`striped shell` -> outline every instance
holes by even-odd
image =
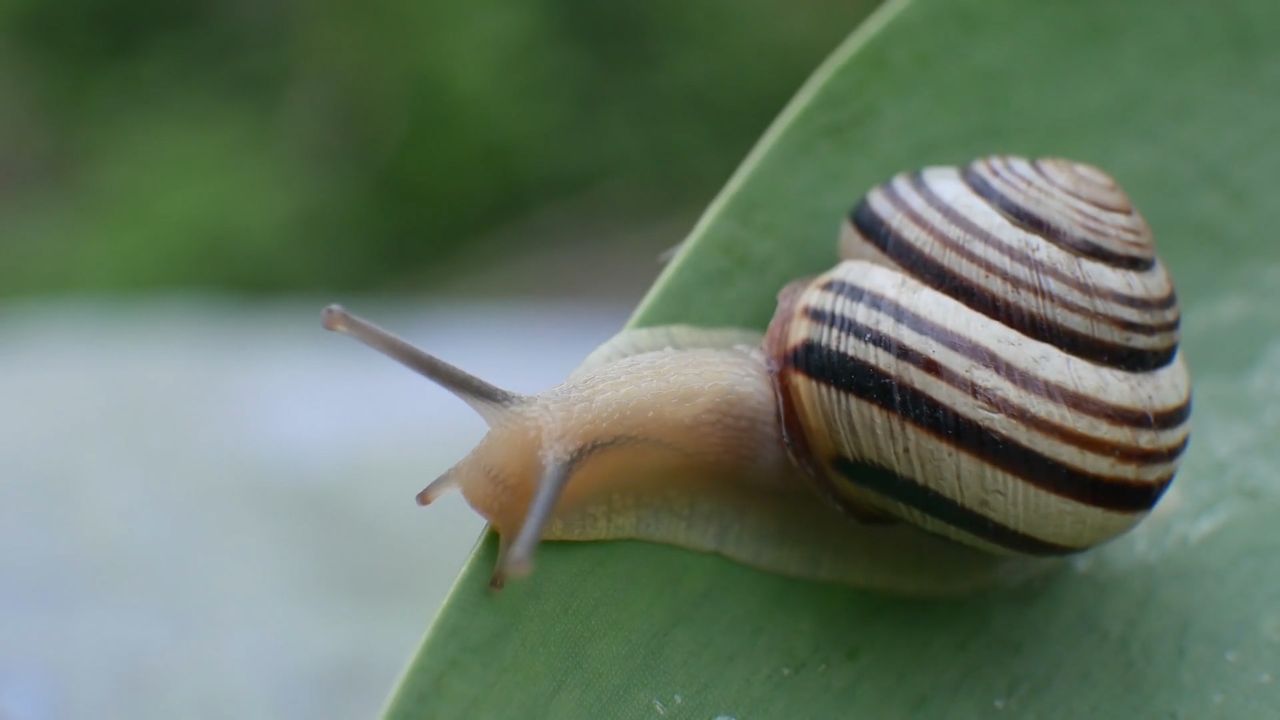
[[[1178,308],[1170,278],[1156,256],[1149,228],[1114,181],[1097,168],[1067,161],[993,157],[960,168],[938,167],[896,177],[869,192],[851,213],[840,240],[842,263],[819,277],[785,290],[768,338],[788,446],[827,498],[858,517],[889,515],[971,545],[997,552],[1048,555],[1077,552],[1125,532],[1148,513],[1170,483],[1189,436],[1190,381],[1178,350]]]

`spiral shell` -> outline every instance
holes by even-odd
[[[851,213],[840,240],[842,262],[827,273],[786,290],[767,339],[788,446],[825,496],[850,513],[898,517],[942,535],[996,552],[1048,555],[1077,552],[1122,533],[1148,513],[1171,482],[1189,434],[1189,377],[1178,351],[1178,307],[1170,277],[1156,256],[1150,230],[1117,183],[1099,169],[1070,161],[991,157],[960,168],[938,167],[901,175],[869,192]]]

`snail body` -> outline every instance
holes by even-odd
[[[443,384],[479,410],[491,429],[474,451],[418,495],[422,504],[456,486],[501,538],[494,584],[527,572],[540,539],[638,538],[710,551],[780,573],[908,592],[957,589],[1024,572],[1010,557],[1070,555],[1126,532],[1149,512],[1171,481],[1189,433],[1189,376],[1178,352],[1178,309],[1170,278],[1154,252],[1150,231],[1117,184],[1098,169],[1066,161],[992,157],[958,168],[931,168],[897,177],[867,193],[850,214],[839,241],[841,261],[826,273],[785,287],[767,333],[677,326],[626,331],[591,355],[565,383],[536,396],[520,396],[492,387],[331,306],[324,325],[349,332]]]

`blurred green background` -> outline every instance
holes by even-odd
[[[575,246],[620,243],[651,258],[678,239],[803,78],[873,4],[822,0],[798,7],[776,0],[719,0],[600,3],[577,0],[346,3],[336,2],[11,0],[0,6],[0,283],[4,295],[71,291],[134,291],[199,287],[251,292],[334,290],[465,291],[468,268],[496,273],[485,290],[538,293],[548,282],[498,267],[533,254],[570,253]]]
[[[340,299],[464,367],[521,392],[557,383],[593,347],[617,329],[659,270],[658,255],[680,240],[794,90],[870,8],[871,2],[722,0],[598,3],[581,0],[510,2],[208,2],[8,0],[0,4],[0,720],[71,718],[318,718],[375,716],[479,533],[480,522],[455,495],[420,511],[412,495],[480,437],[482,426],[466,407],[393,364],[318,328],[321,304]]]

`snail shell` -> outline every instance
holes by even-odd
[[[961,168],[937,167],[898,176],[870,191],[851,211],[838,243],[843,260],[825,274],[786,287],[765,338],[749,331],[673,326],[626,331],[593,353],[564,384],[530,397],[498,389],[333,306],[324,312],[324,326],[351,334],[450,389],[480,412],[492,429],[474,451],[419,494],[422,505],[455,486],[501,535],[494,585],[528,570],[539,539],[637,538],[713,552],[784,574],[906,592],[947,592],[1023,573],[1000,558],[1067,554],[1088,548],[1128,530],[1152,508],[1172,479],[1189,433],[1189,377],[1178,350],[1179,311],[1171,280],[1155,253],[1150,229],[1115,182],[1095,167],[1067,161],[990,157]]]
[[[1189,376],[1177,351],[1179,312],[1171,281],[1155,254],[1149,227],[1113,180],[1096,168],[1066,161],[995,157],[958,168],[933,168],[900,176],[870,192],[850,214],[840,244],[845,263],[785,294],[770,331],[769,350],[775,366],[784,427],[793,454],[828,499],[852,513],[885,513],[984,550],[1040,555],[1064,554],[1088,548],[1128,530],[1152,508],[1172,479],[1188,438]]]

